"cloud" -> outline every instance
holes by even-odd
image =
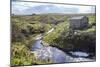
[[[75,4],[73,3],[78,4],[95,4],[96,2],[96,0],[14,0],[17,1],[33,1],[46,2],[50,2],[63,3],[72,3]]]
[[[79,8],[79,13],[95,13],[95,6],[82,6],[80,7]]]
[[[87,6],[75,5],[71,5],[57,4],[44,3],[40,3],[26,2],[14,2],[13,0],[12,5],[12,13],[17,14],[26,14],[39,13],[94,13],[95,11],[95,7],[93,6]]]

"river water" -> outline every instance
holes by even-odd
[[[43,41],[41,40],[36,40],[36,41],[32,47],[32,52],[37,55],[36,56],[40,61],[40,59],[43,60],[49,60],[53,62],[54,63],[64,63],[75,62],[88,61],[94,61],[91,59],[87,58],[85,58],[89,56],[89,54],[84,52],[78,51],[70,51],[69,54],[67,54],[61,50],[55,47],[47,46],[43,46],[41,42]]]

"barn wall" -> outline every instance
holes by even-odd
[[[89,27],[88,26],[88,17],[84,17],[80,19],[70,19],[70,27],[73,29],[81,29]]]

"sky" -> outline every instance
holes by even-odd
[[[65,13],[70,14],[75,13],[73,14],[82,13],[95,13],[95,6],[84,6],[80,5],[82,6],[78,5],[71,5],[57,4],[43,3],[28,2],[22,2],[12,1],[12,13],[14,14],[23,15],[37,13],[35,14],[49,13]]]
[[[71,1],[76,2],[78,3],[79,2],[92,2],[90,3],[97,1],[95,0],[11,0],[14,1],[42,1],[55,2],[73,2]]]

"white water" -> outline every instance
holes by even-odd
[[[77,56],[81,57],[85,57],[89,56],[89,54],[85,52],[77,51],[75,52],[70,52],[71,54]]]

